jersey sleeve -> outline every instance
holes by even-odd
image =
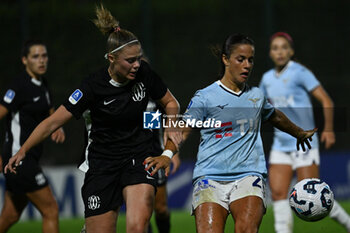
[[[146,62],[142,61],[142,66],[143,71],[147,77],[148,78],[149,90],[150,97],[154,100],[158,100],[165,96],[165,95],[167,91],[167,87],[162,80],[158,74],[152,70],[150,66]]]
[[[89,107],[89,105],[93,99],[93,93],[92,89],[87,81],[84,80],[78,89],[75,90],[63,104],[68,111],[72,113],[73,116],[77,119],[79,119],[82,115]]]
[[[191,100],[184,114],[184,120],[193,120],[197,121],[199,120],[203,121],[206,117],[206,102],[204,97],[201,91],[197,91],[194,96]]]
[[[276,109],[272,106],[271,102],[270,104],[269,102],[265,96],[264,97],[262,109],[262,120],[264,121],[268,120],[275,110]]]
[[[2,105],[10,111],[12,112],[16,112],[20,107],[23,102],[23,98],[21,94],[22,93],[20,83],[19,81],[13,80],[8,87],[2,95],[2,97],[0,101],[1,106]]]
[[[306,68],[302,68],[299,73],[298,75],[299,83],[309,92],[316,88],[316,87],[320,85],[319,81],[317,79],[313,73],[307,69]]]

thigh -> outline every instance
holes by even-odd
[[[5,217],[10,215],[18,218],[22,215],[21,214],[28,203],[28,199],[25,194],[15,194],[11,192],[7,191],[5,191],[4,200],[2,211],[1,215],[2,215]]]
[[[240,232],[239,228],[240,229],[256,229],[255,233],[257,232],[261,223],[263,215],[265,214],[265,207],[263,201],[260,197],[256,196],[246,196],[246,197],[239,199],[235,201],[230,204],[230,210],[233,218],[235,222],[235,232]]]
[[[36,207],[42,214],[45,213],[55,210],[57,211],[58,208],[57,203],[55,199],[49,186],[47,186],[43,188],[32,192],[26,193],[26,195],[28,198]]]
[[[123,190],[123,196],[126,204],[127,214],[127,218],[130,217],[130,219],[137,218],[141,217],[141,218],[145,217],[150,218],[153,210],[153,207],[155,195],[155,189],[152,185],[146,184],[135,184],[137,185],[132,185],[126,186]]]
[[[316,149],[312,149],[305,152],[299,151],[297,153],[297,165],[296,172],[298,180],[298,181],[302,180],[306,178],[318,178],[319,176],[319,168],[320,158],[319,151],[316,147]]]
[[[307,178],[319,178],[319,169],[318,165],[314,164],[313,164],[309,166],[301,167],[297,168],[296,172],[298,181],[300,181]]]
[[[86,232],[89,233],[115,233],[116,231],[116,226],[117,218],[118,216],[117,211],[108,211],[108,212],[98,215],[92,216],[85,218]]]
[[[199,205],[194,211],[196,227],[198,233],[224,233],[225,223],[228,215],[228,211],[223,207],[220,205],[216,203],[211,202],[207,202]]]
[[[153,210],[154,201],[155,195],[155,189],[153,185],[147,184],[138,184],[126,186],[123,190],[123,195],[126,205],[126,217],[127,225],[132,224],[136,224],[140,223],[141,224],[149,221],[151,217]]]
[[[293,176],[293,171],[291,166],[290,165],[282,164],[271,164],[270,163],[268,172],[269,176],[269,184],[271,191],[273,200],[277,200],[286,199],[288,194],[289,187]]]

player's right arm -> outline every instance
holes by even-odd
[[[72,118],[72,115],[62,104],[54,113],[40,123],[34,130],[29,137],[25,142],[20,149],[9,161],[5,168],[5,173],[9,171],[16,174],[16,168],[25,157],[26,152],[49,136],[56,130],[64,124],[70,119]]]

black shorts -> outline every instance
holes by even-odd
[[[85,208],[85,218],[105,213],[111,210],[115,210],[122,205],[124,201],[122,192],[124,188],[129,185],[144,183],[154,186],[156,192],[157,180],[157,173],[152,177],[145,171],[145,167],[143,164],[144,159],[149,156],[144,156],[140,158],[134,157],[126,159],[118,164],[118,165],[114,171],[110,170],[103,172],[93,172],[89,170],[85,175],[84,184],[82,188],[82,196]]]
[[[48,185],[47,179],[43,173],[41,168],[37,160],[33,158],[28,154],[23,161],[21,165],[16,168],[16,174],[8,172],[7,174],[4,174],[6,182],[6,189],[11,192],[14,193],[22,194],[35,191],[45,187]]]

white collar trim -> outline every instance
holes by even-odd
[[[117,87],[122,87],[126,85],[131,81],[129,80],[125,81],[124,83],[120,83],[112,79],[110,79],[109,83],[114,86]]]
[[[42,82],[43,81],[33,78],[31,78],[32,83],[33,83],[38,86],[41,86]]]
[[[236,92],[231,89],[227,87],[219,80],[215,82],[217,83],[217,84],[221,86],[226,90],[236,95],[240,95],[242,92],[242,90],[241,90],[238,92]]]

